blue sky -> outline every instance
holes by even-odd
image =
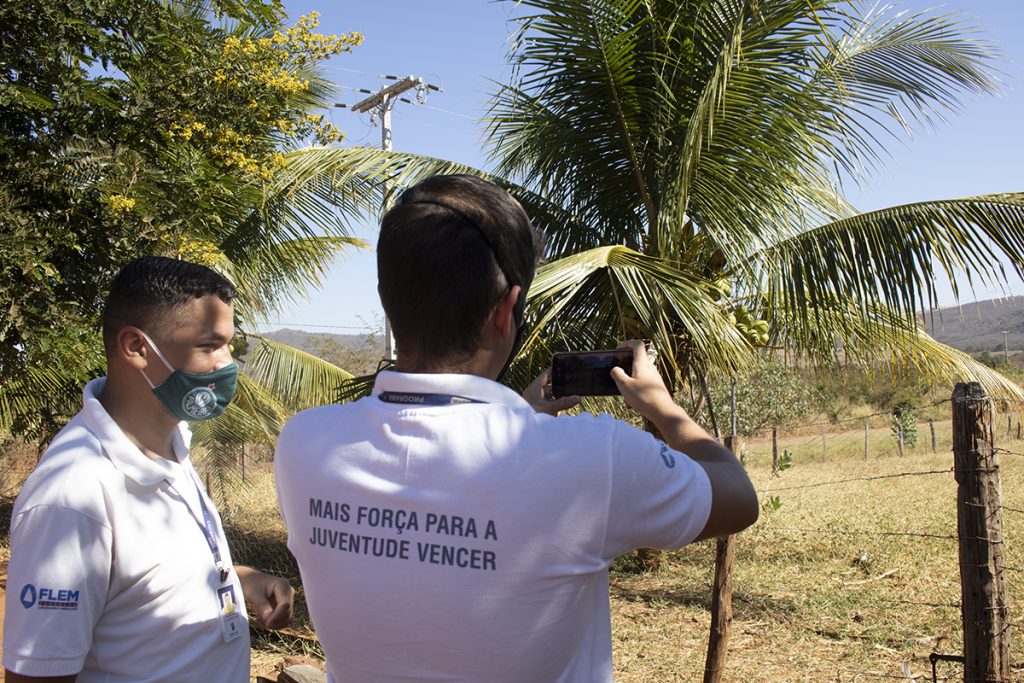
[[[284,3],[291,21],[315,9],[321,16],[320,31],[335,32],[362,31],[366,40],[350,54],[337,56],[327,65],[325,74],[343,87],[338,100],[350,105],[366,96],[355,88],[376,89],[386,82],[381,75],[417,75],[445,90],[431,94],[424,105],[397,104],[392,117],[393,147],[398,150],[440,157],[483,168],[481,119],[496,82],[506,82],[510,3],[487,0],[377,0],[373,2],[325,2],[321,0],[289,0]],[[955,0],[942,4],[917,0],[893,0],[894,9],[916,11],[933,8],[939,13],[960,12],[1001,48],[1006,61],[1001,63],[1005,92],[1001,96],[967,99],[964,111],[934,129],[917,130],[912,138],[888,144],[889,161],[864,190],[847,187],[847,198],[862,211],[933,199],[1024,190],[1024,135],[1024,3],[1019,0]],[[375,258],[371,250],[351,252],[335,264],[321,289],[287,309],[260,329],[288,328],[352,334],[382,329],[383,316],[376,294]],[[370,116],[336,108],[331,114],[335,123],[347,132],[346,145],[380,146],[380,127],[371,125]],[[1015,278],[1005,289],[979,288],[974,295],[980,300],[1008,294],[1024,294],[1024,284]],[[375,243],[376,225],[353,226],[357,235]],[[943,294],[943,304],[953,304],[951,295]]]

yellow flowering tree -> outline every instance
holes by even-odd
[[[237,282],[241,293],[237,308],[242,325],[317,282],[340,248],[356,243],[316,189],[281,191],[274,182],[289,150],[308,143],[329,144],[343,136],[319,111],[330,101],[333,90],[317,69],[326,60],[360,44],[361,34],[322,35],[314,12],[289,25],[275,0],[6,0],[0,4],[0,301],[0,432],[10,429],[49,432],[77,405],[80,382],[102,368],[97,315],[111,277],[123,263],[145,252],[179,256],[213,265]]]

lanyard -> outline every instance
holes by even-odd
[[[438,406],[475,403],[485,403],[478,400],[452,394],[409,392],[396,392],[386,391],[378,394],[378,398],[383,402],[398,404]]]
[[[203,521],[201,524],[198,517],[186,498],[182,496],[183,501],[202,532],[210,549],[222,583],[227,580],[229,572],[223,561],[216,532],[216,523],[204,499],[203,493],[194,477],[189,473],[187,475],[196,490],[202,514]]]

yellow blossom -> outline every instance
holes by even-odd
[[[114,194],[106,196],[105,201],[109,210],[116,215],[121,215],[130,212],[134,207],[136,203],[135,199],[127,197],[122,194]]]

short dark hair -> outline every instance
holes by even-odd
[[[235,288],[227,279],[209,267],[177,259],[157,256],[145,256],[132,261],[124,266],[114,278],[104,307],[103,318],[103,340],[108,353],[112,349],[119,331],[127,326],[136,326],[154,337],[165,338],[175,322],[176,310],[194,300],[213,294],[230,304],[237,295]]]
[[[472,175],[432,176],[405,191],[383,218],[377,247],[378,291],[400,352],[421,362],[450,362],[471,356],[478,348],[484,321],[502,296],[514,285],[523,289],[516,307],[517,319],[523,321],[526,295],[544,244],[521,205],[505,189]]]

